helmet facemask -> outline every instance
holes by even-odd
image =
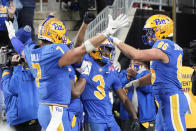
[[[111,63],[112,62],[114,58],[114,53],[115,55],[114,50],[116,49],[111,46],[105,45],[100,45],[99,50],[100,55],[102,59],[101,60],[102,62],[107,63]]]
[[[156,27],[154,28],[144,28],[145,33],[146,34],[142,36],[142,39],[145,45],[149,45],[152,46],[157,40],[157,39],[156,35],[155,35],[157,31],[158,31]]]
[[[143,39],[144,44],[148,44],[152,46],[156,41],[167,38],[167,37],[171,37],[173,34],[173,23],[172,19],[165,15],[159,14],[155,15],[154,15],[149,18],[148,19],[145,24],[144,27],[145,32],[146,30],[146,35],[142,36],[142,41]]]
[[[105,64],[112,63],[113,59],[114,61],[115,51],[115,46],[110,42],[113,42],[107,39],[97,48],[95,48],[97,49],[89,53],[89,54],[92,58],[101,62]]]

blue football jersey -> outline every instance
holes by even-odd
[[[40,102],[47,103],[68,104],[70,103],[71,95],[71,85],[69,75],[68,66],[60,67],[59,68],[58,61],[69,48],[64,44],[59,43],[55,44],[52,44],[40,47],[41,48],[36,48],[36,44],[28,43],[25,47],[24,51],[27,62],[33,75],[36,80],[36,85],[38,89],[38,93],[40,98]]]
[[[150,69],[151,71],[151,75],[152,75],[151,79],[154,89],[166,89],[169,91],[179,91],[179,89],[182,89],[181,82],[182,63],[183,51],[183,49],[178,45],[172,41],[167,39],[163,39],[158,41],[153,45],[152,49],[153,48],[157,48],[161,50],[165,53],[166,53],[169,58],[169,63],[166,63],[166,64],[158,60],[155,60],[151,61]]]
[[[115,71],[111,71],[109,70],[109,66],[111,66],[111,64],[108,64],[102,67],[96,62],[87,54],[88,55],[85,55],[83,60],[87,61],[92,63],[91,71],[88,79],[87,80],[86,86],[83,93],[82,94],[82,100],[84,107],[85,113],[86,113],[85,117],[85,121],[87,122],[100,123],[105,123],[109,122],[114,121],[114,118],[112,112],[112,105],[109,98],[109,91],[111,88],[111,87],[115,90],[119,90],[117,89],[121,88],[121,83],[118,77],[118,73]]]

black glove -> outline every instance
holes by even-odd
[[[87,24],[88,24],[96,18],[94,14],[86,12],[84,16],[84,23]]]
[[[131,122],[131,131],[140,131],[140,125],[139,120],[135,119]]]

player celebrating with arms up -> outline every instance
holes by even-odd
[[[66,130],[67,131],[71,130],[69,115],[67,108],[70,103],[71,97],[71,87],[68,69],[68,65],[73,64],[81,60],[82,56],[91,51],[95,49],[101,42],[105,40],[107,35],[113,34],[124,25],[128,24],[128,20],[125,16],[121,15],[116,20],[110,19],[108,27],[105,31],[104,34],[100,34],[88,40],[78,47],[73,49],[69,49],[66,44],[67,40],[65,27],[63,23],[57,19],[50,16],[46,19],[39,25],[38,34],[39,44],[35,44],[32,40],[28,42],[24,47],[22,43],[15,37],[15,32],[13,26],[11,22],[6,22],[6,24],[12,44],[16,51],[23,55],[26,59],[31,71],[33,75],[36,80],[36,84],[38,89],[38,94],[40,99],[40,103],[38,111],[38,117],[40,124],[45,130],[50,131],[54,131],[58,129]]]
[[[159,103],[160,112],[157,116],[163,116],[163,120],[162,122],[164,127],[163,127],[165,131],[174,131],[172,130],[181,131],[186,130],[185,119],[185,114],[188,108],[187,100],[182,89],[181,79],[181,75],[182,61],[183,51],[181,47],[172,41],[166,38],[173,35],[173,21],[167,15],[158,14],[150,17],[146,22],[144,28],[146,32],[146,36],[143,36],[143,40],[145,44],[150,44],[152,47],[152,49],[140,50],[135,49],[135,48],[124,43],[117,38],[114,38],[114,42],[117,47],[127,56],[132,59],[142,61],[151,61],[150,70],[152,73],[148,75],[133,82],[133,86],[143,86],[152,83],[153,89],[155,96]]]
[[[91,69],[91,72],[86,82],[86,86],[82,95],[82,100],[84,108],[85,113],[85,117],[84,119],[86,124],[85,125],[86,130],[95,131],[120,131],[120,128],[116,122],[112,112],[112,105],[109,98],[109,91],[111,88],[116,91],[117,94],[120,98],[123,104],[123,105],[131,116],[132,116],[134,120],[132,124],[132,131],[136,131],[140,128],[139,123],[137,116],[137,115],[131,102],[124,92],[122,88],[121,82],[120,82],[117,71],[113,69],[112,71],[111,67],[112,63],[115,52],[115,46],[111,43],[111,39],[109,36],[97,49],[84,56],[83,62],[90,63],[88,64],[92,65]]]

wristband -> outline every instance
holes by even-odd
[[[89,40],[88,40],[84,42],[85,47],[86,49],[87,54],[88,53],[96,49]]]
[[[108,29],[104,30],[101,34],[102,34],[106,37],[109,37],[110,35],[110,33],[106,30]]]
[[[115,41],[116,45],[120,44],[122,41],[119,39],[115,37],[112,37],[114,43]]]

